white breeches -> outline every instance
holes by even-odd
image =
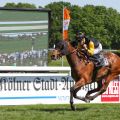
[[[94,53],[95,54],[97,54],[102,51],[102,47],[101,42],[97,48],[95,48]]]

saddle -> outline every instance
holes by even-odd
[[[93,58],[93,60],[92,60],[96,68],[97,67],[102,67],[110,65],[109,64],[108,60],[107,59],[104,55],[105,54],[101,52],[101,53],[94,55]],[[88,58],[91,59],[92,57]]]
[[[105,57],[103,52],[102,52],[98,54],[96,54],[92,56],[88,56],[86,52],[84,51],[78,51],[77,53],[79,58],[84,60],[86,64],[90,62],[91,60],[94,64],[95,68],[103,67],[104,66],[108,66],[109,64],[109,63],[106,57]]]

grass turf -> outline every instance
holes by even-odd
[[[8,21],[6,22],[11,21],[37,21],[44,20],[48,20],[48,13],[46,12],[42,12],[38,11],[34,12],[36,11],[16,11],[4,10],[0,10],[0,16],[1,14],[0,21],[5,21],[3,22]]]
[[[1,106],[0,109],[0,120],[119,120],[120,118],[119,109],[120,111],[120,104],[78,104],[80,105],[75,105],[77,106],[77,110],[72,112],[69,106],[70,105],[36,105],[18,106]]]
[[[32,41],[30,38],[29,40],[27,39],[22,40],[20,39],[15,40],[17,39],[13,40],[15,39],[11,40],[0,40],[0,53],[8,53],[17,52],[21,52],[27,50],[31,50],[32,45]],[[48,48],[48,42],[47,38],[48,40],[47,36],[48,38],[47,34],[46,36],[41,36],[36,39],[34,43],[34,48],[35,50]]]

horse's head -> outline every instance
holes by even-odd
[[[67,41],[64,41],[63,40],[59,41],[55,46],[55,49],[53,50],[51,54],[51,58],[52,60],[56,60],[63,56],[63,55],[67,55],[69,53],[68,50],[68,45]]]

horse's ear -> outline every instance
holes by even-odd
[[[64,48],[64,44],[62,44],[60,50],[63,50]]]

